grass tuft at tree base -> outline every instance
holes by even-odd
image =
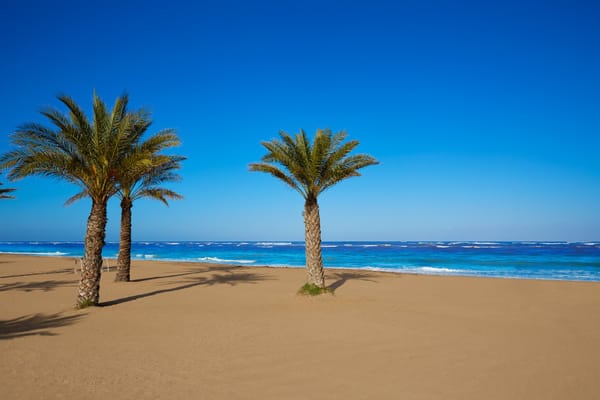
[[[312,284],[307,283],[301,287],[298,292],[298,294],[308,296],[315,296],[327,293],[331,294],[333,293],[330,289]]]
[[[91,306],[95,306],[94,302],[90,299],[83,301],[77,303],[76,307],[74,308],[78,310],[83,309]]]

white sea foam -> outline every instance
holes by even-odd
[[[292,242],[257,242],[256,245],[261,246],[291,246],[292,244]]]
[[[151,259],[155,257],[155,255],[153,254],[149,254],[137,253],[139,254],[135,254],[136,259],[137,258],[140,258]]]
[[[5,254],[24,255],[28,255],[49,256],[61,256],[68,255],[69,253],[57,251],[55,252],[10,252],[0,251],[0,254]]]
[[[201,257],[197,259],[200,261],[204,261],[220,263],[236,263],[247,264],[251,264],[256,262],[256,260],[233,259],[223,259],[216,257]]]
[[[478,245],[497,245],[501,243],[496,242],[473,242],[473,244]]]
[[[434,247],[439,248],[450,248],[450,246],[446,245],[437,245]]]
[[[176,245],[180,245],[180,243],[178,242],[169,242],[165,243],[168,245],[172,245],[172,246]]]
[[[440,273],[438,274],[454,273],[461,272],[460,270],[447,268],[431,267],[418,267],[420,268],[416,268],[416,270],[421,271],[428,273]]]
[[[347,247],[353,247],[353,244],[345,244],[342,246]]]
[[[339,246],[335,245],[323,245],[320,247],[325,248],[336,248]]]
[[[385,272],[389,272],[405,274],[420,274],[433,275],[466,274],[466,271],[447,268],[425,267],[404,267],[400,268],[380,267],[367,266],[367,267],[358,268],[358,270],[365,270]]]
[[[374,244],[366,244],[364,245],[360,245],[360,247],[367,248],[377,247],[380,245]]]

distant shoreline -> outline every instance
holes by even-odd
[[[341,242],[323,242],[322,250],[324,267],[428,275],[467,276],[518,279],[579,281],[600,281],[600,242],[500,242],[484,241],[462,242],[358,242],[345,241]],[[181,242],[155,242],[137,241],[132,243],[131,260],[160,260],[170,262],[204,262],[228,265],[236,265],[302,268],[305,264],[305,248],[303,242],[230,242],[199,241]],[[84,246],[83,242],[0,242],[0,253],[79,257],[83,256]],[[104,257],[110,262],[115,259],[119,251],[118,243],[108,242],[103,249]]]
[[[369,272],[380,274],[438,277],[480,279],[490,279],[534,281],[582,283],[600,284],[600,280],[587,280],[536,278],[506,277],[485,276],[453,274],[437,273],[415,272],[400,270],[390,270],[370,268],[334,267],[324,266],[326,271]],[[271,269],[284,269],[303,270],[306,266],[276,265],[252,265],[219,263],[189,260],[169,260],[163,259],[141,260],[132,260],[133,265],[138,264],[142,265],[146,264],[150,265],[157,263],[165,265],[170,264],[181,264],[203,266],[230,268]],[[63,259],[74,264],[78,268],[81,258],[77,256],[53,255],[6,253],[0,252],[0,261],[4,255],[20,257]],[[103,264],[103,271],[107,272],[115,271],[116,267],[116,263],[110,263],[109,265]],[[104,260],[116,261],[116,257],[105,257]]]

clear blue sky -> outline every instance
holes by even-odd
[[[591,1],[503,1],[491,2],[429,1],[365,2],[315,1],[149,1],[47,2],[26,0],[4,4],[0,18],[0,153],[9,149],[8,135],[22,122],[43,121],[38,111],[46,105],[59,106],[55,96],[64,92],[89,109],[94,88],[109,105],[125,90],[130,94],[133,107],[147,106],[153,113],[155,130],[176,127],[184,144],[177,153],[187,156],[180,183],[171,186],[186,197],[168,207],[145,199],[134,204],[134,240],[303,240],[302,200],[298,194],[267,175],[247,172],[248,163],[259,160],[263,153],[260,141],[276,137],[279,129],[292,133],[302,128],[312,135],[317,128],[344,129],[361,143],[357,150],[376,156],[382,164],[365,169],[362,177],[349,180],[321,196],[323,240],[600,240],[600,3]],[[2,174],[3,187],[17,187],[17,200],[0,201],[0,240],[82,240],[90,205],[87,200],[65,208],[62,203],[78,189],[68,184],[44,178],[28,178],[10,184]],[[110,205],[107,240],[118,239],[119,212],[116,198]]]

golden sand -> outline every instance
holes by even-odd
[[[79,275],[73,272],[74,259],[0,255],[0,398],[5,399],[478,399],[600,399],[600,283],[423,276],[344,270],[327,270],[327,281],[335,290],[334,295],[306,298],[295,294],[305,280],[304,269],[248,268],[203,264],[146,261],[133,263],[131,283],[113,283],[114,271],[102,273],[101,298],[103,306],[79,311],[73,309]]]

